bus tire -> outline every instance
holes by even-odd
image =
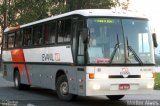
[[[125,96],[123,95],[107,95],[107,97],[111,100],[119,100]]]
[[[56,85],[56,91],[59,98],[60,99],[66,101],[70,101],[76,98],[76,95],[70,94],[69,91],[69,87],[67,79],[68,78],[64,75],[62,75],[58,77]]]
[[[31,85],[21,84],[20,75],[19,71],[15,71],[14,78],[14,85],[16,89],[21,90],[27,90],[31,87],[29,86]]]
[[[15,71],[14,76],[14,85],[16,89],[21,90],[22,88],[21,80],[20,79],[20,75],[19,71]]]

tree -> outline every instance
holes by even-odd
[[[15,18],[15,22],[17,22],[19,24],[23,24],[34,21],[39,20],[43,18],[44,18],[48,17],[47,12],[48,12],[49,2],[48,4],[47,0],[16,0],[15,3],[14,8],[13,6],[16,17],[13,18]]]
[[[1,25],[3,25],[5,28],[6,26],[4,21],[6,17],[8,27],[9,26],[14,26],[18,24],[23,24],[34,21],[42,19],[50,16],[53,15],[62,13],[78,9],[82,9],[101,8],[110,8],[116,6],[116,4],[119,2],[116,0],[2,0],[3,2],[0,6],[0,11],[1,9],[0,15],[2,19],[1,21]]]
[[[4,29],[7,25],[7,2],[8,1],[4,0],[5,1],[1,0],[0,5],[0,24],[3,31]]]
[[[119,3],[119,5],[122,9],[127,10],[129,5],[129,2],[131,1],[127,0],[121,0],[123,1]]]
[[[72,6],[73,4],[72,8],[73,6],[72,10],[79,9],[87,9],[96,8],[100,8],[107,9],[105,8],[110,9],[112,7],[117,6],[115,5],[119,2],[116,0],[70,0],[73,2]]]

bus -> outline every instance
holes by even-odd
[[[84,9],[80,10],[77,10],[40,20],[26,24],[14,27],[9,27],[5,29],[4,34],[2,51],[3,69],[3,76],[6,80],[13,81],[15,87],[19,90],[28,88],[31,86],[35,86],[55,90],[60,99],[68,101],[75,99],[76,96],[91,96],[104,95],[111,100],[118,100],[129,94],[151,94],[154,87],[154,75],[155,67],[154,48],[156,45],[155,37],[150,33],[149,19],[145,16],[136,12],[107,9]]]

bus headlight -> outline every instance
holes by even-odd
[[[152,84],[147,84],[147,88],[149,89],[154,88],[154,84],[150,83]]]
[[[90,73],[89,76],[90,79],[108,79],[108,74],[98,74]]]
[[[154,76],[154,74],[152,73],[143,73],[142,75],[141,73],[141,78],[153,78]]]
[[[98,84],[93,84],[93,86],[92,86],[94,90],[99,90],[100,89],[100,85]]]

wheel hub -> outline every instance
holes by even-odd
[[[60,86],[60,90],[61,94],[66,95],[68,94],[68,83],[66,82],[62,82]]]

